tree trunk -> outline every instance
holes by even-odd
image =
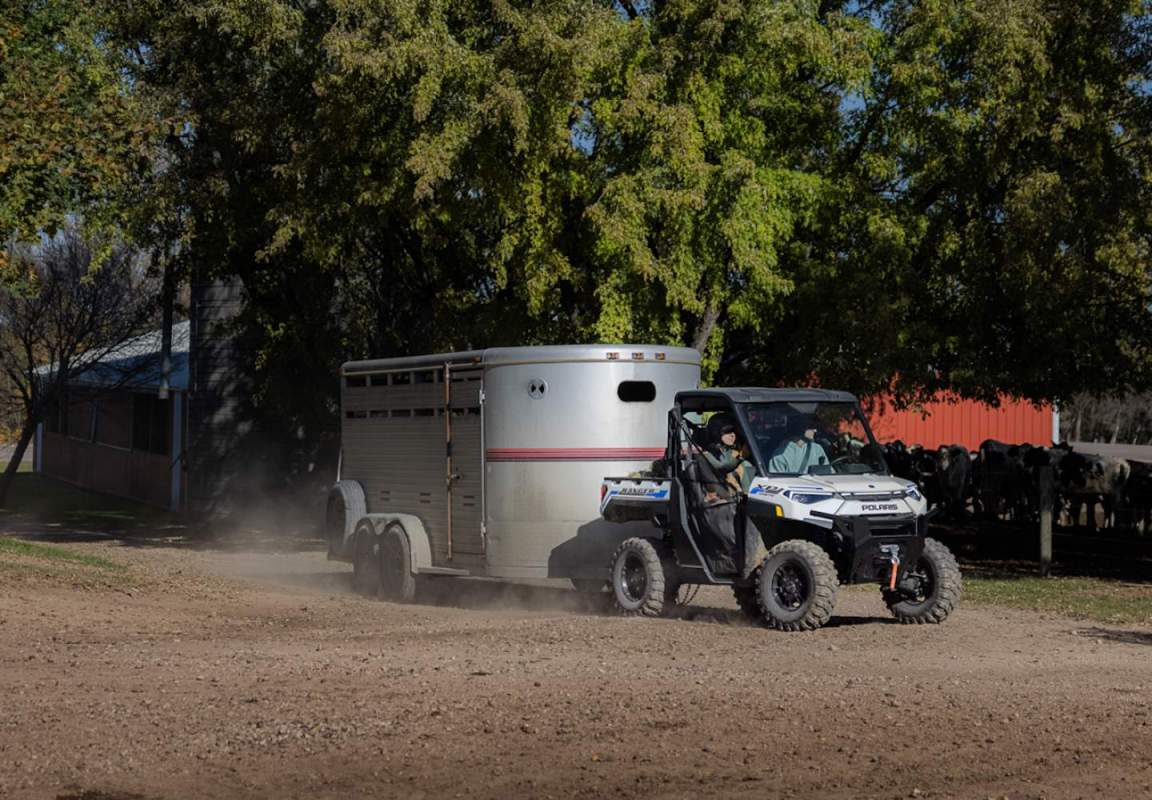
[[[720,313],[719,308],[714,304],[710,303],[706,308],[693,337],[692,347],[697,350],[702,354],[706,351],[709,341],[718,321]]]
[[[1082,407],[1078,406],[1075,420],[1074,441],[1082,441],[1081,434],[1082,436],[1082,425],[1083,411]]]
[[[1121,427],[1122,408],[1117,410],[1114,420],[1114,422],[1111,440],[1110,444],[1116,444],[1118,440]]]
[[[6,507],[8,494],[10,487],[24,455],[36,429],[36,421],[29,421],[22,430],[12,457],[0,479],[0,508]]]

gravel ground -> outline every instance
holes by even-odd
[[[399,606],[352,597],[347,569],[313,553],[228,553],[95,541],[66,547],[128,564],[127,581],[72,581],[0,571],[0,797],[114,800],[169,798],[400,797],[586,797],[1055,798],[1152,796],[1152,630],[1107,628],[1021,612],[964,607],[942,627],[904,627],[890,622],[876,591],[862,587],[842,590],[834,624],[813,634],[780,634],[744,625],[724,591],[703,589],[680,619],[628,620],[581,612],[575,593],[456,580],[423,587],[417,605]]]

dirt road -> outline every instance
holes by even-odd
[[[573,593],[444,582],[411,607],[383,604],[350,596],[346,567],[329,565],[316,553],[255,554],[126,547],[107,542],[67,546],[128,564],[131,583],[70,588],[10,571],[0,573],[0,796],[18,798],[462,797],[1051,798],[1152,796],[1152,631],[1091,627],[1061,618],[967,607],[940,628],[910,628],[888,623],[884,608],[872,590],[843,590],[834,625],[816,633],[786,636],[743,625],[722,591],[701,592],[682,620],[628,620],[577,613]]]

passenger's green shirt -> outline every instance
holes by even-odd
[[[802,438],[787,440],[777,447],[769,462],[769,470],[774,473],[788,473],[801,474],[806,473],[811,466],[828,463],[827,455],[823,447],[815,442]]]

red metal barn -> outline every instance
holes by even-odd
[[[1029,402],[1003,398],[997,408],[976,401],[943,399],[906,410],[895,410],[887,398],[873,398],[862,403],[869,414],[874,434],[879,442],[888,442],[899,439],[908,445],[917,444],[933,449],[941,445],[959,444],[974,451],[985,439],[994,439],[1007,443],[1027,443],[1048,446],[1055,440],[1054,431],[1058,431],[1058,416],[1050,404],[1036,406]]]

